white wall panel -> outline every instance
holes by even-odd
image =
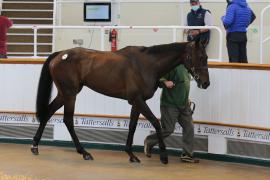
[[[270,72],[268,71],[247,70],[231,69],[210,69],[211,86],[206,91],[195,88],[196,84],[192,82],[191,95],[192,99],[197,103],[197,109],[194,118],[198,120],[207,120],[234,124],[255,125],[263,127],[270,127],[270,114],[269,112],[270,98],[269,94],[270,90]]]
[[[209,69],[211,85],[207,90],[197,88],[196,83],[192,80],[190,97],[196,104],[196,110],[194,116],[194,120],[200,120],[235,124],[252,125],[263,127],[270,127],[270,76],[270,71],[262,70],[218,69],[214,68]],[[41,65],[0,64],[0,79],[1,83],[0,94],[0,110],[17,111],[35,111],[35,106],[37,86],[41,69]],[[87,88],[83,88],[81,92],[77,97],[75,113],[92,114],[125,115],[130,115],[130,106],[127,101],[122,100],[101,95]],[[160,90],[158,90],[153,98],[147,102],[155,115],[160,118],[159,106]],[[56,94],[55,88],[53,92],[53,98]],[[59,112],[64,112],[62,107]]]

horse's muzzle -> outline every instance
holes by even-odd
[[[209,81],[202,83],[202,87],[201,85],[202,89],[207,89],[209,87],[210,83],[210,81]]]
[[[204,82],[203,83],[200,81],[198,81],[197,84],[198,88],[205,89],[207,89],[210,84],[210,81]]]

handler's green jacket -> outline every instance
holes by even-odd
[[[174,69],[170,72],[160,79],[161,87],[162,87],[161,100],[160,104],[161,106],[180,107],[186,106],[188,102],[190,87],[190,76],[187,70],[184,66],[185,65],[179,65]],[[162,83],[166,80],[171,81],[173,81],[175,85],[174,87],[170,89],[166,87],[164,83]]]

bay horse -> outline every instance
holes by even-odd
[[[184,64],[187,69],[197,82],[198,87],[206,89],[210,84],[208,72],[207,55],[203,46],[199,40],[195,42],[185,42],[151,46],[152,47],[136,46],[129,46],[114,52],[108,52],[79,48],[74,48],[53,53],[47,59],[42,68],[38,88],[36,103],[36,116],[40,123],[37,131],[33,139],[31,150],[34,155],[39,155],[38,145],[47,122],[58,109],[64,106],[64,115],[63,120],[71,136],[76,148],[77,152],[83,155],[84,160],[93,160],[92,155],[85,150],[80,143],[74,129],[73,119],[76,96],[81,90],[84,85],[99,93],[109,96],[126,100],[132,106],[130,116],[130,120],[128,137],[126,143],[125,151],[129,156],[131,162],[141,162],[133,153],[132,150],[133,139],[139,115],[141,114],[149,120],[155,129],[159,138],[160,160],[163,164],[168,164],[168,157],[164,143],[161,134],[161,127],[158,120],[147,105],[146,100],[150,99],[154,94],[158,87],[158,82],[161,77],[180,64]],[[52,83],[54,82],[58,91],[57,95],[53,101],[49,103],[52,90]]]

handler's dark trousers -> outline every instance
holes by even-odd
[[[232,32],[228,33],[226,38],[227,40],[227,47],[229,59],[230,62],[232,62],[247,63],[247,47],[246,49],[247,43],[247,39],[246,32]]]
[[[162,133],[163,139],[167,137],[174,132],[176,121],[180,124],[183,129],[183,134],[182,138],[183,144],[183,153],[185,153],[191,156],[193,155],[193,148],[194,132],[194,128],[191,110],[189,106],[181,108],[177,108],[165,106],[161,106],[161,119]],[[156,133],[150,135],[146,137],[145,142],[146,143],[151,147],[155,146],[158,142],[158,139]]]

